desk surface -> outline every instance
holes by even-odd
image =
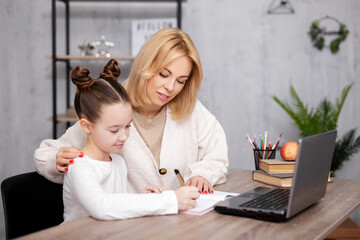
[[[100,221],[89,217],[51,228],[19,238],[20,239],[85,239],[89,240],[94,239],[179,239],[263,239],[267,238],[276,239],[322,239],[326,236],[339,225],[360,206],[360,180],[338,179],[334,179],[333,183],[328,184],[328,188],[325,197],[313,206],[286,222],[280,223],[265,222],[253,219],[220,214],[214,211],[212,211],[202,216],[182,214],[162,216],[152,216],[125,220],[109,221]],[[256,186],[264,185],[256,182],[251,179],[251,171],[245,170],[237,170],[233,169],[229,171],[227,183],[215,187],[216,190],[241,193],[250,189]]]

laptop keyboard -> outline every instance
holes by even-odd
[[[267,193],[249,201],[240,205],[242,207],[256,208],[261,209],[265,209],[274,210],[281,209],[287,206],[289,197],[290,191],[289,189],[275,189]]]

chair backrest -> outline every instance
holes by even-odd
[[[63,220],[63,211],[64,209],[62,195],[62,185],[51,182],[36,172],[30,172],[6,178],[1,184],[1,189],[4,211],[6,234],[7,239],[18,237],[60,224]]]

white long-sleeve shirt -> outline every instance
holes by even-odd
[[[169,189],[173,189],[181,186],[173,170],[178,169],[183,176],[185,181],[194,176],[201,176],[207,179],[212,185],[224,183],[226,178],[228,163],[228,149],[225,134],[220,124],[214,116],[197,100],[194,110],[187,119],[180,121],[171,118],[171,110],[167,107],[166,119],[160,153],[160,167],[158,167],[152,154],[138,132],[133,124],[130,129],[130,134],[123,148],[119,154],[125,159],[128,170],[128,177],[129,183],[128,188],[129,192],[139,192],[147,185],[163,185]],[[63,183],[63,174],[59,173],[56,168],[56,155],[61,146],[75,146],[82,149],[86,142],[86,134],[82,131],[79,122],[69,128],[63,136],[56,140],[44,140],[34,154],[34,165],[36,170],[42,175],[54,182]],[[159,174],[159,168],[164,168],[168,170],[164,176]]]
[[[85,155],[81,160],[77,159],[69,168],[68,172],[64,176],[63,192],[64,210],[64,222],[72,221],[84,217],[91,216],[98,219],[105,220],[124,219],[138,217],[148,215],[155,215],[174,214],[178,212],[178,205],[176,196],[174,191],[165,191],[160,194],[153,193],[145,194],[133,194],[127,193],[127,171],[125,162],[118,154],[111,154],[112,162],[107,162],[94,160]]]

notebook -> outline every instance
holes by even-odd
[[[218,203],[214,207],[215,211],[220,213],[248,217],[254,218],[262,220],[280,222],[289,219],[312,205],[325,196],[330,168],[335,145],[337,131],[333,130],[328,132],[303,138],[299,140],[299,146],[296,160],[292,186],[290,189],[286,189],[265,187],[258,187],[232,198],[227,199]],[[275,195],[275,201],[267,196]]]
[[[197,216],[203,215],[208,212],[214,209],[214,205],[218,202],[223,200],[229,197],[233,197],[239,195],[239,193],[228,192],[218,191],[214,191],[214,193],[212,194],[201,194],[199,198],[197,199],[197,203],[194,208],[184,211],[180,211],[180,213],[182,213],[194,215],[199,215]]]

